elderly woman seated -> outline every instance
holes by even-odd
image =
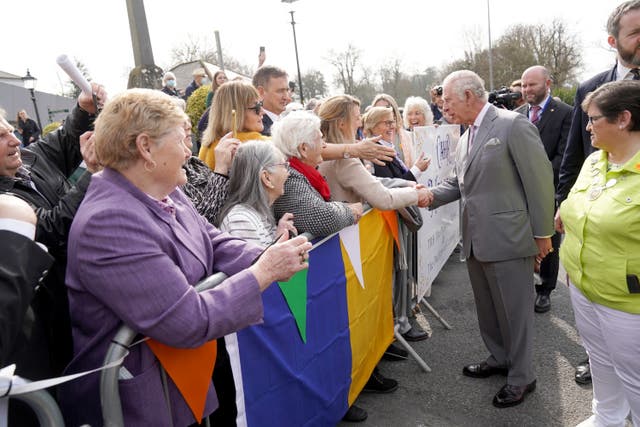
[[[242,239],[253,242],[263,247],[267,246],[282,235],[288,238],[289,234],[296,235],[297,231],[293,225],[291,213],[284,213],[277,226],[275,222],[271,208],[275,200],[284,193],[284,184],[289,174],[285,157],[272,143],[260,141],[249,141],[238,148],[233,161],[229,182],[229,197],[220,214],[220,229]]]
[[[309,111],[297,111],[289,114],[275,123],[272,129],[272,142],[289,158],[289,176],[284,185],[284,194],[274,202],[274,212],[277,219],[288,212],[293,213],[294,223],[299,232],[307,232],[317,237],[329,235],[357,222],[362,215],[362,203],[347,203],[332,201],[329,185],[316,168],[323,161],[322,154],[325,145],[320,128],[320,119]]]
[[[364,117],[364,132],[367,137],[380,136],[379,144],[393,147],[393,143],[396,133],[396,123],[392,108],[382,107],[371,107]],[[391,161],[386,162],[382,165],[374,164],[374,175],[379,177],[400,178],[413,181],[417,181],[417,177],[428,168],[430,161],[422,152],[414,165],[409,168],[397,155]]]
[[[186,183],[184,165],[191,153],[184,145],[186,115],[170,97],[156,90],[135,89],[123,92],[107,103],[96,121],[95,151],[105,170],[93,176],[85,198],[74,219],[69,238],[69,260],[67,280],[74,339],[74,358],[66,371],[77,372],[100,366],[112,339],[122,324],[165,345],[182,348],[194,348],[226,334],[261,321],[263,313],[261,294],[274,280],[285,280],[306,267],[306,252],[312,247],[302,236],[272,246],[252,265],[262,249],[219,231],[198,214],[191,203],[177,187]],[[148,344],[132,346],[121,370],[120,390],[125,425],[184,426],[197,422],[175,385],[168,377],[165,394],[159,365]],[[62,386],[59,394],[67,425],[102,425],[98,375],[84,376]],[[213,289],[198,293],[192,285],[215,272],[224,272],[229,278]],[[216,390],[211,386],[206,397],[204,416],[210,414],[217,406]]]

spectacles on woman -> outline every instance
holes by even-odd
[[[255,105],[252,106],[247,108],[249,110],[253,110],[257,116],[258,115],[259,115],[263,107],[263,103],[262,101],[258,101]]]
[[[604,117],[604,115],[598,115],[596,116],[588,116],[588,123],[591,125],[593,125],[595,121],[596,121]]]
[[[387,127],[395,127],[396,123],[396,121],[392,120],[388,120],[384,121],[381,121],[376,124],[383,124]]]
[[[290,163],[289,161],[284,161],[286,162],[278,163],[274,164],[269,167],[281,166],[285,166],[283,167],[288,168]]]

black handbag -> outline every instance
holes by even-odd
[[[397,211],[406,227],[412,232],[416,232],[422,227],[423,223],[423,219],[419,208],[415,205],[409,206],[397,209]]]

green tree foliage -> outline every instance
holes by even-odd
[[[210,85],[204,85],[195,90],[189,97],[186,104],[186,112],[190,119],[192,126],[192,133],[199,138],[197,126],[200,119],[206,108],[206,97],[211,88]]]
[[[575,34],[570,32],[564,22],[560,20],[554,20],[549,24],[529,25],[519,24],[511,27],[496,41],[492,50],[493,72],[494,87],[509,86],[512,81],[518,79],[526,68],[535,65],[543,65],[549,70],[554,79],[555,87],[571,86],[576,84],[576,76],[582,65],[582,60],[580,54],[580,45]],[[454,61],[443,67],[443,76],[457,69],[469,69],[475,71],[485,80],[487,88],[489,88],[489,64],[488,49],[480,49],[476,47],[464,52],[464,58]]]
[[[47,134],[52,132],[59,128],[62,124],[61,122],[54,122],[47,124],[42,131],[42,137],[46,136]]]
[[[325,97],[327,94],[327,87],[324,76],[320,71],[316,70],[311,70],[302,75],[303,89],[304,100],[309,100],[316,97]]]

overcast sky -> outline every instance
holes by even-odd
[[[155,62],[163,69],[171,64],[171,50],[191,37],[204,40],[214,46],[214,30],[220,31],[223,49],[244,63],[256,67],[259,46],[266,46],[267,63],[287,68],[292,79],[297,75],[289,10],[295,10],[296,30],[302,72],[318,68],[330,81],[332,69],[326,61],[330,50],[343,51],[349,42],[363,51],[362,62],[375,70],[386,61],[400,57],[406,73],[416,73],[430,66],[439,67],[444,63],[461,58],[469,44],[464,35],[478,34],[482,48],[488,45],[487,0],[447,0],[435,2],[420,0],[365,1],[361,0],[301,0],[287,5],[279,0],[183,1],[145,0],[145,6]],[[37,79],[37,89],[58,93],[66,77],[55,63],[56,56],[65,53],[83,62],[94,80],[106,84],[110,94],[126,89],[128,72],[134,65],[125,0],[82,1],[78,0],[39,1],[29,0],[7,1],[3,5],[3,20],[0,31],[4,46],[0,70],[23,76],[28,68]],[[491,40],[497,40],[510,25],[548,23],[555,18],[562,18],[570,30],[576,33],[581,43],[585,66],[580,76],[585,78],[612,66],[615,57],[606,44],[606,21],[610,13],[621,1],[538,0],[530,4],[505,0],[490,0]],[[184,88],[189,82],[178,82],[179,87]]]

